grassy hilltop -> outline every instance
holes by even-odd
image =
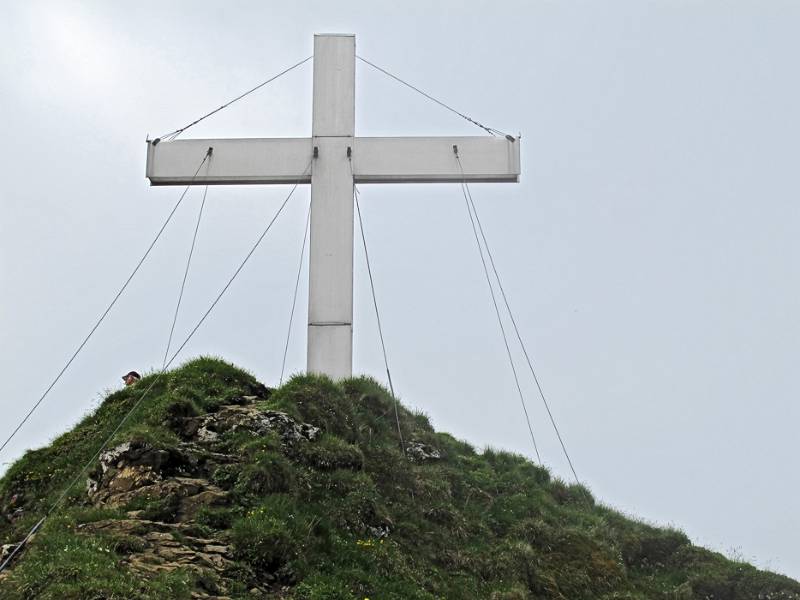
[[[0,598],[93,599],[233,598],[344,599],[644,600],[648,599],[781,600],[800,599],[800,584],[692,545],[681,531],[651,527],[596,503],[586,489],[551,478],[547,470],[517,455],[493,450],[481,452],[445,433],[434,431],[426,417],[399,407],[406,454],[399,444],[391,395],[371,378],[357,378],[335,383],[323,377],[297,376],[276,391],[267,389],[248,374],[220,360],[202,358],[162,376],[109,446],[0,579]],[[155,379],[152,374],[133,386],[111,394],[96,411],[49,446],[26,453],[0,480],[0,545],[21,540]]]

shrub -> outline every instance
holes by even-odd
[[[248,512],[243,518],[235,521],[231,530],[231,537],[235,556],[249,564],[257,571],[275,572],[296,557],[300,546],[296,534],[299,517],[290,500],[284,497],[277,497]]]
[[[689,539],[683,532],[672,529],[657,529],[648,527],[638,531],[632,531],[623,537],[620,550],[624,561],[626,565],[635,567],[662,566],[668,563],[673,556],[680,548],[689,545]]]
[[[318,476],[315,481],[316,488],[315,496],[316,501],[324,501],[328,506],[326,517],[336,526],[348,531],[363,533],[367,527],[377,527],[383,525],[383,519],[379,516],[378,501],[379,495],[371,478],[365,473],[346,470],[337,470],[326,476]]]
[[[384,387],[372,377],[362,376],[346,379],[339,384],[351,402],[357,423],[359,439],[369,445],[399,443],[397,429],[397,420],[400,420],[400,427],[407,439],[418,439],[424,441],[431,439],[435,433],[427,415],[422,412],[408,410]]]
[[[625,573],[617,558],[608,547],[582,529],[561,524],[556,526],[550,525],[540,518],[523,520],[513,527],[507,539],[518,538],[517,542],[511,541],[498,553],[500,565],[511,565],[512,571],[518,573],[535,597],[556,598],[598,598],[605,592],[613,589],[624,579]],[[497,566],[498,571],[502,572],[502,566]]]
[[[427,441],[442,452],[445,457],[464,456],[472,456],[476,454],[474,447],[465,441],[458,439],[447,433],[441,432],[437,432],[421,436],[422,441]]]
[[[203,506],[198,511],[195,517],[196,522],[201,525],[209,527],[216,530],[222,530],[230,528],[237,514],[237,510],[227,507],[213,507]]]
[[[285,492],[290,490],[292,479],[292,472],[288,461],[281,455],[274,453],[266,453],[261,455],[259,460],[256,464],[245,466],[238,475],[234,490],[240,497],[255,496],[262,496],[267,494]]]
[[[293,598],[296,600],[351,600],[355,597],[352,592],[339,577],[333,576],[318,575],[301,583],[295,588]]]
[[[297,457],[301,462],[317,469],[324,470],[344,469],[359,470],[364,466],[364,455],[357,446],[350,444],[339,438],[331,435],[323,435],[318,441],[301,444],[296,449]]]
[[[352,442],[358,438],[354,423],[353,404],[350,398],[345,395],[341,388],[326,376],[309,374],[295,376],[273,393],[270,399],[270,406],[287,412],[303,421],[319,427],[323,430]]]
[[[188,418],[198,416],[200,412],[196,404],[191,400],[184,398],[177,398],[169,403],[164,409],[164,421],[171,429],[179,431],[184,420]]]
[[[169,374],[169,391],[172,398],[191,402],[202,411],[216,411],[221,404],[234,403],[237,398],[243,395],[265,395],[261,390],[265,388],[250,374],[221,359],[210,357],[200,357],[184,364]]]
[[[224,490],[232,490],[238,479],[242,468],[238,465],[220,465],[214,469],[210,477],[211,482]]]
[[[566,484],[559,480],[554,480],[551,485],[550,490],[552,497],[561,505],[585,505],[594,506],[594,500],[587,488],[579,484]]]

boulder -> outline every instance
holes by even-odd
[[[128,441],[100,454],[98,467],[89,475],[87,486],[90,497],[99,492],[101,488],[106,488],[112,493],[122,492],[154,483],[164,476],[184,472],[190,472],[196,465],[196,460],[176,449],[158,449],[146,442],[138,441]]]
[[[202,444],[214,442],[221,433],[245,431],[255,436],[262,436],[272,432],[277,433],[284,445],[290,446],[301,441],[310,441],[316,439],[321,433],[320,429],[310,424],[298,422],[287,413],[260,409],[252,405],[227,405],[217,412],[201,416],[184,419],[180,427],[179,433],[186,438]]]
[[[415,462],[422,462],[442,459],[442,455],[441,451],[428,444],[417,441],[411,441],[406,444],[406,452],[409,459]]]

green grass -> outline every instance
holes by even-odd
[[[78,522],[74,513],[67,513],[49,520],[37,535],[24,557],[14,569],[11,581],[0,583],[1,598],[11,600],[37,598],[44,600],[56,600],[98,598],[117,600],[160,598],[189,599],[193,585],[193,578],[187,573],[179,571],[143,580],[119,569],[117,565],[117,553],[126,548],[120,539],[109,536],[88,536],[75,534],[75,527]],[[137,540],[127,540],[131,544],[135,544]]]
[[[213,449],[240,457],[241,463],[218,466],[207,475],[212,483],[229,492],[229,505],[201,508],[193,526],[198,534],[228,541],[235,559],[228,595],[245,599],[254,584],[277,591],[275,597],[300,600],[486,598],[497,600],[628,600],[800,598],[800,584],[692,545],[682,532],[638,522],[596,502],[585,488],[565,483],[523,457],[492,448],[479,453],[468,444],[433,429],[425,415],[399,408],[400,424],[406,439],[431,445],[442,453],[441,460],[418,463],[406,460],[398,443],[393,401],[387,391],[370,377],[334,382],[324,377],[300,375],[268,395],[252,376],[219,359],[200,358],[162,376],[114,441],[137,440],[168,451],[178,447],[180,419],[215,411],[245,395],[258,395],[260,409],[283,411],[322,430],[317,440],[283,449],[276,434],[257,438],[245,432],[223,434]],[[123,512],[94,508],[88,502],[82,477],[63,505],[46,524],[0,586],[1,598],[185,598],[194,590],[215,585],[196,573],[177,571],[165,576],[145,578],[118,567],[120,559],[139,548],[136,536],[90,534],[79,531],[78,524],[123,516]],[[0,543],[20,540],[80,469],[157,376],[149,375],[136,385],[111,394],[96,411],[49,446],[26,453],[0,480],[0,507],[8,506],[14,493],[26,516],[12,523],[0,522]],[[170,521],[178,507],[173,498],[138,498],[127,510],[139,509],[152,519]]]

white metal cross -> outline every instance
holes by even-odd
[[[519,141],[498,137],[415,137],[377,138],[355,137],[355,35],[324,34],[314,37],[312,138],[262,138],[185,140],[148,142],[146,174],[152,185],[261,184],[311,183],[311,202],[307,372],[324,373],[337,380],[352,375],[353,259],[354,219],[354,183],[503,182],[518,182],[520,172]],[[195,176],[196,169],[209,147],[213,147],[213,157],[208,166]]]

